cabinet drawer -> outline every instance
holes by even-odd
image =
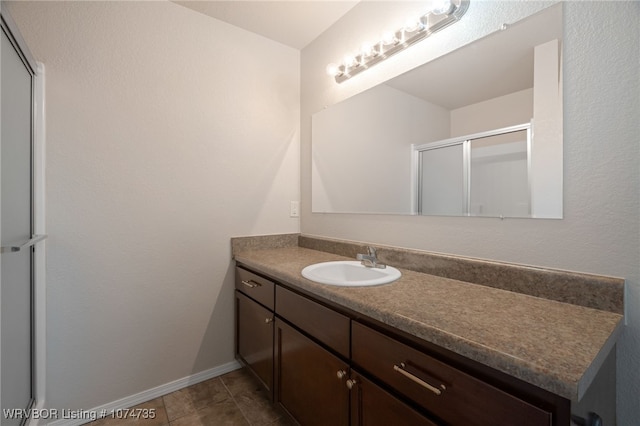
[[[328,346],[347,358],[349,358],[350,319],[347,317],[322,305],[279,286],[276,286],[276,314],[294,324],[299,328]]]
[[[551,413],[539,408],[450,366],[392,338],[353,321],[352,328],[352,360],[354,364],[369,372],[446,422],[455,425],[511,425],[530,426],[551,425]]]
[[[235,282],[235,287],[242,292],[263,305],[269,309],[274,310],[274,288],[275,286],[273,282],[247,270],[242,268],[236,267]]]

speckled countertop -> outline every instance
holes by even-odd
[[[575,305],[400,268],[403,277],[393,283],[380,286],[356,288],[338,287],[315,283],[302,277],[301,270],[308,265],[325,261],[353,259],[322,251],[299,247],[257,249],[253,247],[243,247],[234,253],[235,260],[249,267],[406,332],[571,400],[580,400],[609,352],[613,347],[622,328],[623,316],[617,313]]]

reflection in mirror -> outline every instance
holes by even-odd
[[[530,216],[529,170],[528,163],[528,130],[518,131],[470,140],[470,192],[469,214],[476,216],[522,217]]]
[[[465,164],[463,155],[464,151],[462,142],[449,145],[441,145],[420,151],[419,158],[419,184],[418,214],[427,215],[464,215],[467,211],[467,179],[465,179]]]
[[[531,134],[529,123],[502,129],[418,146],[414,146],[417,170],[417,213],[424,215],[449,215],[507,217],[527,217],[531,215],[530,192],[530,178],[531,174],[530,161]]]
[[[532,16],[364,92],[314,114],[312,118],[312,211],[334,213],[370,213],[510,217],[562,218],[562,4],[556,4]],[[504,136],[489,138],[488,133],[523,124],[531,127],[529,139],[517,133],[517,140],[503,141]],[[475,139],[464,148],[465,135],[476,135]],[[416,147],[426,146],[434,149],[416,151]],[[452,158],[467,158],[463,161],[453,163]]]

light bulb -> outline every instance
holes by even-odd
[[[438,0],[434,2],[434,6],[432,10],[431,11],[432,14],[437,15],[450,14],[454,7],[454,4],[450,1],[452,0]]]
[[[360,54],[362,58],[370,57],[375,55],[376,52],[372,44],[368,43],[363,43],[360,50]]]
[[[389,45],[397,43],[398,41],[394,32],[390,31],[387,31],[383,33],[381,41],[383,45]]]
[[[418,31],[423,29],[424,27],[420,19],[418,18],[409,18],[405,23],[403,30],[406,32],[413,32]]]
[[[327,74],[333,77],[334,77],[340,74],[340,69],[338,65],[334,63],[331,63],[327,65],[326,70]]]
[[[346,55],[343,60],[343,63],[346,68],[351,67],[357,64],[357,62],[354,56],[350,55]]]

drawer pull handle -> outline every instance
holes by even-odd
[[[416,383],[427,389],[437,395],[441,395],[442,390],[434,386],[433,386],[404,369],[406,364],[400,362],[400,366],[396,365],[392,366],[394,370]],[[447,388],[443,385],[440,386],[443,390]]]
[[[255,288],[261,286],[261,284],[252,280],[242,280],[241,283],[251,288]]]

